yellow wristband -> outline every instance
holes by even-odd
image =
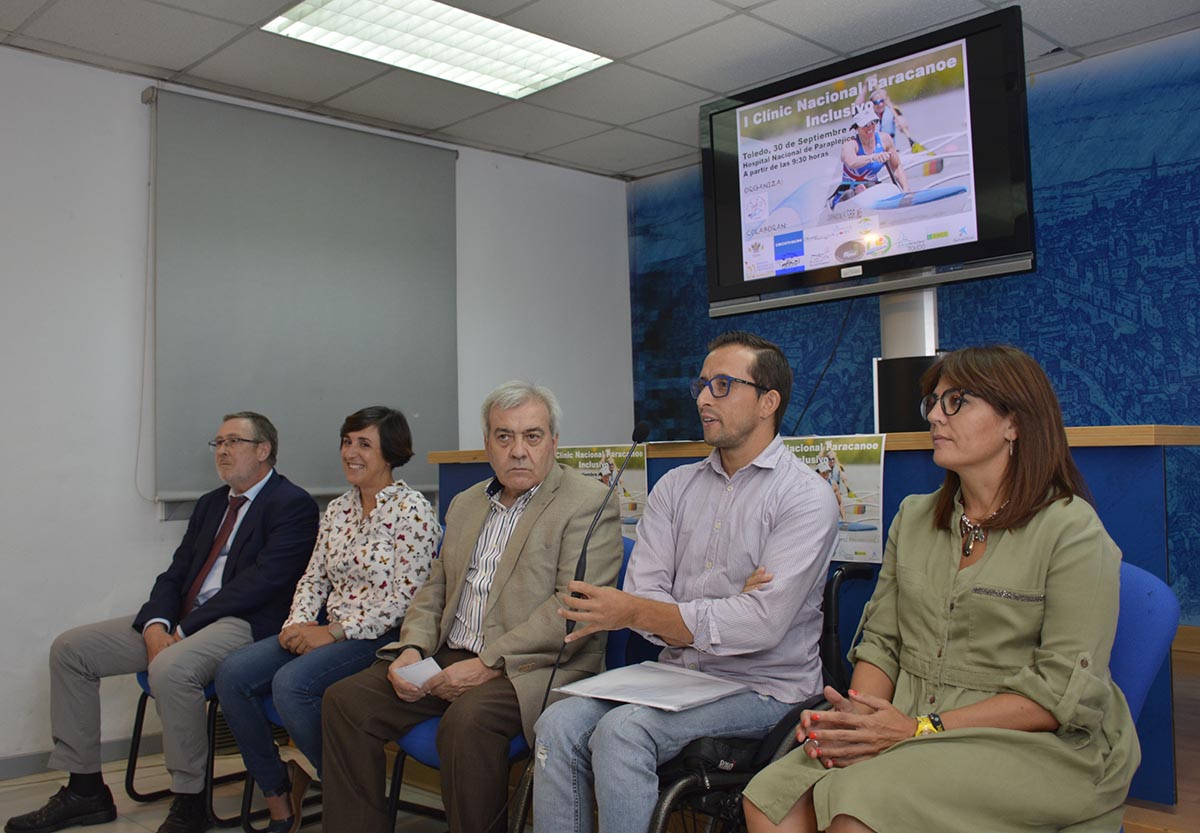
[[[916,718],[917,722],[917,727],[913,737],[918,737],[936,733],[938,730],[928,715],[921,715]]]

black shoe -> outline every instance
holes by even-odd
[[[113,821],[117,814],[111,792],[107,786],[94,796],[80,796],[64,786],[41,808],[9,819],[4,828],[5,833],[48,833],[76,825],[95,825]]]
[[[212,826],[204,793],[197,794],[176,794],[164,822],[158,829],[158,833],[206,833]]]

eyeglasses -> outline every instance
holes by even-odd
[[[963,388],[952,388],[946,390],[939,396],[934,393],[927,394],[920,402],[920,411],[922,418],[928,421],[934,405],[939,403],[945,416],[953,416],[960,410],[967,396],[979,396],[979,394]]]
[[[706,387],[714,398],[725,398],[729,393],[734,383],[741,383],[766,393],[770,388],[758,384],[751,381],[722,374],[718,374],[711,379],[697,378],[690,383],[690,390],[693,398],[697,398]]]
[[[886,102],[882,99],[870,99],[870,103],[873,105],[881,105],[885,103]]]
[[[218,438],[212,441],[208,442],[208,446],[214,451],[219,450],[224,447],[228,447],[231,451],[236,449],[239,444],[252,444],[256,445],[265,441],[263,440],[248,439],[237,437],[231,437],[227,438]]]

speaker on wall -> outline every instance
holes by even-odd
[[[881,433],[925,431],[929,426],[922,418],[919,411],[921,398],[920,379],[923,373],[936,362],[938,357],[934,355],[886,359],[874,358],[875,404],[875,431]]]

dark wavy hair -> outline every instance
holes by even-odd
[[[404,415],[398,410],[382,406],[371,406],[362,409],[346,417],[341,427],[340,436],[343,440],[351,433],[361,431],[371,426],[376,426],[379,434],[382,457],[394,468],[402,466],[412,458],[413,454],[411,431]]]
[[[1019,434],[999,489],[1000,495],[1007,503],[994,517],[983,522],[983,526],[993,528],[1023,527],[1039,511],[1055,501],[1079,496],[1090,503],[1092,499],[1083,477],[1073,460],[1068,445],[1059,404],[1046,373],[1029,355],[1014,347],[1003,344],[964,348],[945,355],[923,374],[920,381],[922,395],[929,395],[943,379],[952,385],[973,391],[1003,416],[1011,416]],[[954,499],[960,488],[958,473],[948,470],[935,507],[935,527],[948,530],[954,510]]]

